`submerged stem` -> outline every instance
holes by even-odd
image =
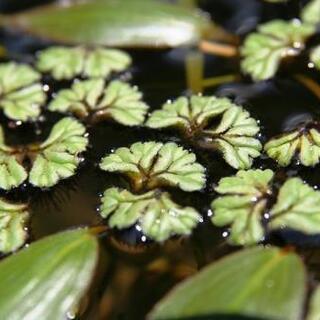
[[[320,85],[315,81],[313,79],[301,74],[297,74],[293,76],[294,78],[308,89],[319,99],[320,99]]]
[[[232,45],[219,43],[218,42],[206,41],[204,40],[200,42],[199,47],[200,50],[205,53],[226,57],[234,57],[238,55],[238,49],[237,47]]]
[[[230,75],[226,75],[203,79],[202,84],[203,87],[211,87],[226,83],[231,82],[233,82],[239,80],[240,76],[235,74],[228,74]]]
[[[203,88],[202,87],[203,80],[204,66],[204,56],[202,52],[198,51],[194,51],[187,54],[185,64],[186,71],[187,85],[188,89],[192,91],[194,93],[201,93]]]

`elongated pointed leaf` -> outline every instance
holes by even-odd
[[[302,13],[302,20],[305,22],[312,24],[316,24],[320,23],[320,0],[312,0],[303,8]]]
[[[110,227],[115,227],[119,229],[127,228],[135,224],[139,225],[143,233],[149,238],[160,242],[165,240],[174,235],[189,235],[193,229],[202,219],[199,213],[194,209],[190,207],[181,207],[172,201],[168,193],[157,190],[147,192],[143,194],[135,195],[126,190],[122,190],[115,188],[111,188],[106,190],[102,199],[102,205],[100,209],[100,213],[102,217],[106,218],[110,217],[108,223]]]
[[[24,121],[37,118],[40,114],[40,107],[46,102],[46,96],[39,81],[40,79],[40,74],[27,65],[20,65],[13,62],[0,64],[0,106],[7,117],[11,119]]]
[[[78,76],[95,78],[93,77],[108,77],[113,72],[121,72],[128,68],[131,63],[131,59],[129,55],[122,51],[113,49],[98,48],[94,49],[87,49],[83,47],[56,47],[51,47],[38,53],[37,68],[41,71],[51,73],[54,78],[58,80],[67,79],[71,79]]]
[[[290,56],[297,55],[303,50],[306,39],[315,32],[315,27],[310,24],[302,24],[296,21],[290,21],[274,20],[259,26],[257,32],[249,34],[245,40],[242,47],[241,52],[243,59],[241,63],[241,67],[243,72],[250,75],[255,81],[265,80],[273,77],[276,73],[283,58]]]
[[[311,51],[310,57],[310,60],[319,71],[320,69],[320,45],[316,47]]]
[[[214,200],[211,205],[213,212],[212,222],[217,226],[222,226],[231,225],[229,241],[233,244],[242,245],[251,245],[261,241],[264,237],[264,230],[262,224],[263,215],[266,208],[268,195],[271,194],[271,182],[274,176],[273,171],[269,170],[257,170],[239,171],[235,176],[223,178],[220,180],[218,185],[215,189],[221,196]]]
[[[27,320],[40,319],[52,320],[63,319],[74,304],[78,303],[88,286],[91,280],[97,260],[97,240],[86,230],[74,230],[57,234],[43,239],[32,244],[18,253],[7,258],[0,263],[0,275],[1,279],[0,288],[1,299],[0,304],[0,319],[20,320],[23,319]]]
[[[100,166],[102,169],[111,172],[122,172],[128,176],[133,182],[136,188],[139,189],[144,186],[150,189],[162,185],[170,185],[175,186],[185,191],[192,191],[199,190],[204,187],[205,183],[204,167],[196,162],[196,158],[195,154],[191,153],[174,143],[168,143],[164,144],[155,142],[151,142],[141,143],[139,142],[134,144],[129,148],[119,148],[112,154],[102,159]]]
[[[180,319],[191,317],[210,316],[214,319],[219,319],[219,315],[225,315],[234,316],[239,315],[274,320],[300,320],[302,315],[305,295],[305,286],[306,276],[302,262],[296,254],[283,251],[281,249],[256,247],[256,248],[244,250],[226,257],[204,269],[196,275],[175,288],[165,298],[159,302],[151,313],[149,319],[153,320]]]
[[[280,189],[276,203],[271,210],[270,217],[271,215],[271,220],[269,223],[269,227],[273,229],[284,228],[282,227],[289,228],[303,232],[307,234],[313,234],[320,233],[320,192],[305,184],[303,182],[300,178],[291,178],[285,182],[285,183]]]
[[[50,187],[56,184],[61,179],[68,178],[74,174],[81,160],[80,153],[86,150],[88,139],[85,134],[85,127],[77,121],[71,118],[64,118],[57,123],[53,128],[48,138],[39,146],[39,150],[30,172],[29,181],[34,185],[40,187]]]
[[[92,1],[76,1],[66,5],[56,4],[2,19],[4,25],[26,31],[43,38],[65,43],[78,44],[103,45],[121,47],[172,47],[187,44],[192,44],[198,41],[207,30],[212,28],[209,20],[194,10],[157,1],[131,0],[96,0]]]
[[[128,126],[139,125],[143,123],[148,107],[142,100],[142,95],[137,89],[124,82],[118,81],[112,81],[105,89],[105,82],[101,79],[74,82],[71,89],[65,89],[60,91],[53,99],[49,106],[49,110],[61,112],[71,112],[81,118],[90,116],[95,118],[95,120],[109,117],[120,123]]]
[[[305,166],[313,166],[319,163],[320,157],[320,134],[315,126],[309,126],[307,127],[303,127],[287,133],[285,133],[277,137],[271,139],[265,144],[264,148],[269,157],[274,159],[282,166],[288,166],[292,161],[296,154],[301,163]]]
[[[29,216],[28,210],[26,204],[17,204],[11,203],[3,199],[0,199],[0,252],[4,253],[8,253],[14,251],[20,247],[24,244],[28,236],[26,226]]]

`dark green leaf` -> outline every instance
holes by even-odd
[[[151,320],[170,320],[201,316],[219,315],[224,314],[250,316],[254,318],[265,318],[269,320],[300,320],[302,315],[305,296],[305,285],[306,277],[303,265],[299,257],[293,253],[286,252],[276,248],[268,248],[256,247],[226,257],[206,268],[195,276],[179,285],[157,305],[150,315]]]
[[[0,263],[0,293],[1,297],[0,302],[0,318],[14,320],[28,320],[43,319],[50,320],[65,319],[67,313],[74,304],[78,303],[86,290],[91,280],[97,260],[97,242],[94,236],[87,231],[82,229],[60,233],[43,239],[32,244],[18,253],[7,258]]]
[[[208,19],[194,10],[158,1],[130,0],[96,0],[92,1],[74,1],[66,5],[56,4],[8,17],[7,19],[1,18],[4,25],[23,30],[43,38],[65,43],[88,44],[127,47],[147,47],[172,47],[197,42],[207,30],[212,27]]]

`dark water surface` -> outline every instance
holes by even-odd
[[[170,192],[179,204],[192,206],[198,209],[205,218],[190,238],[171,239],[162,245],[142,241],[140,232],[134,228],[101,236],[101,258],[96,277],[88,297],[84,299],[80,319],[143,319],[150,309],[173,285],[196,272],[201,267],[236,249],[226,245],[227,229],[215,228],[207,218],[210,214],[209,205],[215,195],[213,189],[221,177],[236,173],[221,158],[218,154],[192,149],[197,155],[198,160],[207,168],[208,177],[206,189],[200,192],[186,193],[170,188]],[[22,201],[30,201],[32,216],[29,228],[32,241],[68,228],[84,225],[97,225],[102,223],[97,211],[101,193],[109,186],[126,186],[128,182],[118,175],[102,172],[97,166],[102,156],[118,147],[127,146],[138,141],[174,141],[186,147],[191,148],[176,135],[168,131],[156,131],[144,128],[128,128],[110,121],[106,121],[89,128],[90,147],[81,166],[76,175],[47,190],[32,188],[28,184],[5,195],[10,198]],[[238,82],[208,89],[205,93],[231,97],[236,103],[241,104],[262,124],[262,141],[293,127],[302,121],[319,118],[320,102],[312,93],[288,76],[288,70],[285,66],[276,80],[253,84],[246,79]],[[139,86],[152,110],[158,108],[166,101],[188,93],[184,65],[185,56],[193,49],[181,48],[159,52],[131,51],[134,63],[130,71],[120,76]],[[261,1],[247,0],[245,7],[242,0],[215,0],[211,1],[199,1],[202,7],[227,28],[241,36],[255,27],[257,23],[276,17],[293,18],[302,2],[290,1],[291,6],[262,5]],[[320,257],[320,237],[304,237],[297,233],[284,231],[271,236],[265,241],[282,246],[293,244],[302,255],[310,272],[310,285],[320,277],[319,269]],[[46,111],[41,122],[19,125],[13,122],[8,123],[1,114],[0,121],[4,128],[10,144],[23,144],[44,139],[55,122],[64,116]],[[1,32],[0,42],[10,48],[12,57],[19,61],[32,61],[34,53],[45,45],[28,37]],[[276,170],[280,180],[288,176],[300,176],[311,185],[320,187],[320,168],[303,168],[296,164],[284,170],[277,168],[274,162],[263,157],[254,162],[254,168],[270,168]],[[239,72],[238,61],[207,56],[206,61],[206,77],[210,77]],[[0,1],[0,10],[10,12],[40,1],[27,1],[23,7],[20,1]],[[70,82],[55,82],[48,77],[44,77],[44,83],[48,84],[51,94],[64,87],[68,87]],[[302,61],[294,68],[315,78],[320,77],[306,68]]]

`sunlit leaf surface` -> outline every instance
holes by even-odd
[[[241,51],[242,58],[241,67],[243,72],[250,75],[255,81],[264,80],[271,78],[275,75],[278,70],[280,64],[283,59],[289,56],[293,56],[297,55],[303,50],[306,39],[315,32],[315,27],[310,24],[302,24],[297,20],[290,21],[274,20],[259,26],[257,32],[248,35],[243,44]]]
[[[51,47],[42,51],[38,55],[37,68],[41,71],[51,73],[56,80],[71,79],[78,76],[89,77],[108,77],[111,73],[123,71],[129,67],[131,63],[131,59],[129,55],[123,51],[112,49],[99,48],[91,49],[87,49],[83,47],[61,47]]]
[[[202,189],[205,184],[205,180],[204,167],[196,162],[196,155],[186,150],[174,143],[149,142],[143,143],[138,142],[134,144],[129,148],[119,148],[114,153],[103,158],[100,165],[101,169],[111,172],[121,172],[127,175],[132,181],[136,190],[146,186],[149,189],[163,185],[168,185],[175,186],[185,191],[193,191]]]
[[[14,251],[20,247],[24,244],[27,238],[28,234],[27,235],[26,225],[29,217],[28,208],[26,204],[15,204],[7,201],[3,199],[0,199],[0,252],[4,253],[8,253]]]
[[[210,265],[191,278],[176,287],[156,305],[150,315],[150,320],[185,319],[196,319],[202,316],[208,319],[222,319],[224,315],[228,315],[230,319],[235,319],[239,316],[249,316],[255,319],[290,320],[300,320],[304,309],[305,286],[306,276],[303,264],[298,255],[273,247],[266,248],[256,247],[232,254]]]
[[[269,157],[275,160],[282,166],[288,166],[293,160],[296,155],[301,163],[305,166],[313,166],[319,163],[320,155],[320,134],[317,128],[317,125],[306,125],[293,131],[285,133],[276,137],[272,138],[265,144],[264,148]]]
[[[312,0],[303,8],[302,13],[302,20],[305,22],[312,24],[316,24],[320,23],[320,0]]]
[[[189,235],[193,229],[202,219],[199,213],[194,209],[190,207],[182,207],[173,202],[168,193],[157,190],[150,191],[146,193],[135,195],[128,191],[115,188],[110,188],[105,191],[102,200],[102,204],[99,212],[103,218],[109,218],[108,223],[110,227],[121,229],[127,228],[136,224],[140,227],[144,235],[156,241],[163,241],[174,235]]]
[[[47,237],[39,241],[33,243],[28,247],[13,255],[1,261],[0,266],[0,292],[1,296],[0,303],[0,318],[14,320],[28,320],[39,319],[54,320],[66,318],[67,313],[79,300],[85,292],[91,280],[97,261],[97,250],[98,248],[97,239],[86,230],[73,230]]]
[[[226,98],[192,96],[190,101],[184,97],[179,98],[173,102],[164,104],[161,110],[157,110],[152,113],[146,123],[147,127],[156,128],[176,127],[181,130],[185,137],[196,145],[208,149],[220,151],[228,164],[237,169],[246,169],[251,167],[253,159],[259,156],[262,148],[261,144],[256,137],[260,130],[257,121],[250,116],[250,114],[241,107],[234,104]],[[218,120],[216,125],[210,124],[210,120],[216,118]]]
[[[29,180],[34,185],[40,187],[50,187],[56,184],[60,179],[64,179],[74,175],[77,168],[81,160],[80,153],[86,150],[88,139],[85,134],[85,127],[77,121],[71,118],[65,118],[56,123],[49,136],[38,148],[36,157],[31,170]]]
[[[9,62],[0,64],[0,108],[2,108],[5,115],[9,118],[15,120],[27,121],[28,120],[33,120],[39,116],[41,107],[46,102],[46,96],[39,81],[41,77],[39,73],[32,69],[30,66],[13,62]]]
[[[59,91],[49,105],[49,110],[65,113],[70,112],[81,118],[90,118],[96,121],[97,119],[111,118],[120,123],[128,126],[141,125],[144,121],[145,115],[149,107],[142,101],[142,93],[136,88],[124,82],[115,80],[106,86],[104,80],[100,79],[94,79],[92,80],[78,81],[74,83],[70,89],[66,89]]]
[[[264,230],[262,224],[263,215],[266,208],[268,196],[272,193],[271,184],[274,175],[272,171],[268,169],[266,170],[257,170],[239,171],[235,176],[222,178],[215,190],[220,196],[212,202],[213,215],[211,219],[216,226],[226,226],[231,225],[229,240],[231,243],[239,245],[251,245],[261,241],[264,237]]]
[[[276,204],[272,208],[270,214],[271,219],[269,224],[270,228],[275,229],[286,227],[308,234],[315,234],[320,233],[320,192],[315,190],[311,187],[303,182],[300,178],[291,178],[284,183],[279,192]]]
[[[311,61],[318,70],[320,70],[320,45],[318,46],[313,49],[312,50],[310,55],[310,59]]]

